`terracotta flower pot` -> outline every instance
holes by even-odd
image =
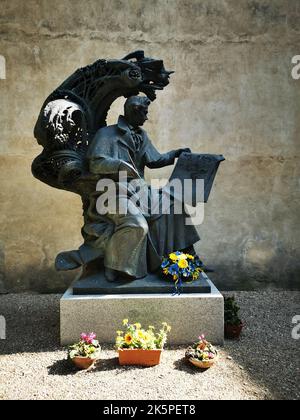
[[[211,359],[204,361],[200,361],[199,359],[191,358],[188,359],[190,363],[191,363],[195,366],[202,369],[207,369],[213,366],[215,363],[217,359],[217,356],[212,359]]]
[[[154,366],[159,364],[162,350],[160,349],[153,350],[133,349],[118,349],[119,357],[119,365],[129,365],[150,366]]]
[[[243,322],[239,325],[237,325],[225,324],[224,330],[225,334],[225,337],[229,339],[238,339],[244,326]]]
[[[89,368],[95,363],[97,359],[93,358],[77,356],[71,359],[73,363],[74,363],[76,367],[82,370],[88,369]]]

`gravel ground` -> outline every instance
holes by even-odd
[[[300,315],[300,292],[267,292],[235,292],[236,297],[242,309],[242,316],[246,325],[240,341],[227,341],[224,347],[220,349],[220,358],[216,366],[206,371],[201,371],[185,362],[183,348],[169,349],[164,351],[161,365],[152,368],[120,367],[117,362],[115,350],[108,347],[104,348],[101,362],[92,370],[87,372],[78,372],[66,361],[66,351],[59,346],[59,295],[0,295],[0,315],[5,316],[7,324],[7,340],[0,340],[0,399],[102,399],[106,400],[155,399],[244,399],[256,400],[269,399],[300,399],[300,342],[291,338],[293,315]]]

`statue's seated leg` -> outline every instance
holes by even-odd
[[[115,226],[114,232],[107,245],[104,262],[108,281],[114,281],[119,279],[121,274],[123,281],[124,278],[131,279],[143,278],[148,274],[147,265],[147,248],[148,224],[142,213],[135,207],[133,203],[128,202],[128,214],[109,214],[106,216]]]

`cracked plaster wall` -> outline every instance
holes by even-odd
[[[227,159],[219,171],[200,231],[202,240],[197,249],[207,264],[214,266],[217,271],[212,277],[220,288],[245,289],[263,287],[299,288],[299,188],[300,82],[291,78],[291,58],[300,52],[300,2],[296,0],[115,0],[105,1],[51,0],[0,0],[0,54],[6,58],[6,80],[0,80],[0,180],[0,290],[50,292],[64,289],[72,280],[73,274],[55,273],[54,258],[59,251],[76,248],[81,242],[80,229],[82,224],[80,199],[70,193],[52,189],[34,179],[30,172],[31,161],[41,151],[33,136],[33,127],[45,97],[77,68],[100,58],[119,58],[136,49],[144,49],[147,55],[163,58],[167,68],[176,70],[170,85],[151,107],[147,129],[154,142],[163,151],[179,147],[191,146],[195,152],[223,153]],[[119,99],[110,113],[110,123],[114,123],[123,104]],[[153,171],[155,175],[168,176],[169,170]]]

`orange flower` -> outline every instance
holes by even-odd
[[[203,350],[205,349],[206,345],[207,344],[201,343],[197,346],[198,349]]]

